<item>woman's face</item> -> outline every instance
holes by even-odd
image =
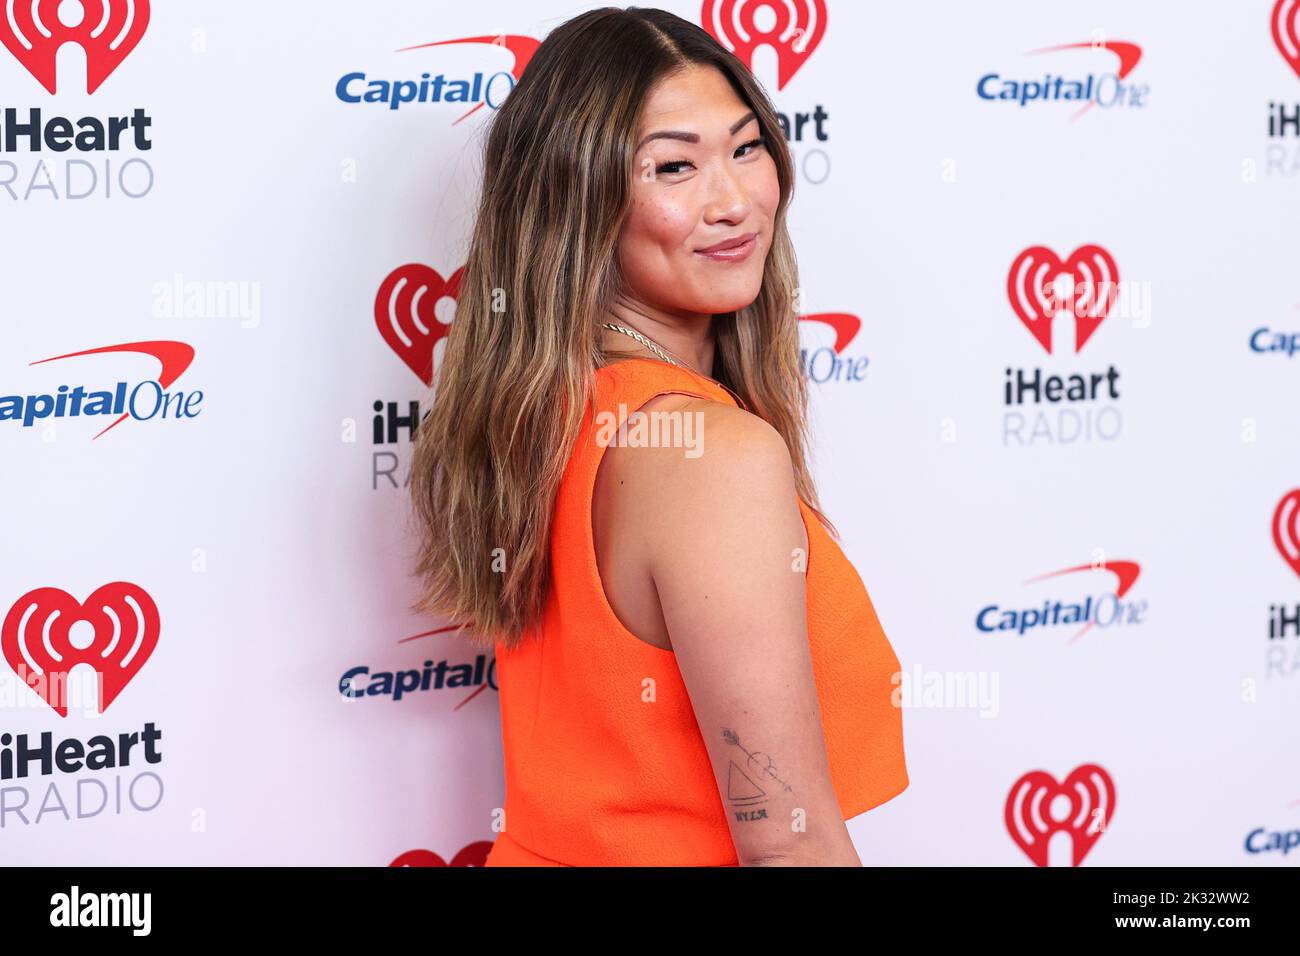
[[[630,211],[621,233],[618,251],[620,266],[629,290],[646,305],[669,311],[702,314],[724,313],[747,306],[758,297],[780,194],[776,165],[764,145],[759,122],[720,71],[713,67],[694,66],[662,80],[651,92],[644,107],[637,138]],[[729,253],[706,254],[703,249],[752,235],[752,242]]]

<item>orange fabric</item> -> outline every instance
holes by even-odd
[[[514,651],[496,645],[506,783],[504,828],[486,859],[486,866],[734,866],[738,863],[715,776],[673,653],[640,640],[623,626],[609,605],[600,581],[591,528],[591,497],[603,447],[595,440],[594,420],[586,412],[580,438],[559,487],[551,539],[552,585],[540,626]],[[832,781],[845,820],[888,801],[908,787],[900,711],[890,702],[899,665],[856,570],[802,499],[799,505],[808,535],[807,627]],[[734,398],[714,382],[654,359],[630,359],[597,370],[595,410],[613,413],[619,422],[657,394],[681,391],[736,406]],[[646,678],[654,679],[656,701],[643,701]]]

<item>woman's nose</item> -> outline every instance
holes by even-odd
[[[744,183],[735,171],[724,167],[712,173],[709,184],[709,198],[705,211],[706,221],[743,221],[749,213],[750,200]]]

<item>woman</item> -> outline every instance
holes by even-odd
[[[698,27],[660,10],[603,8],[577,16],[547,36],[490,126],[480,204],[432,410],[419,431],[412,490],[422,535],[418,571],[428,587],[416,607],[474,625],[474,639],[496,648],[505,757],[506,803],[487,865],[860,865],[844,821],[895,796],[907,786],[900,713],[890,702],[897,662],[860,580],[828,532],[805,460],[806,394],[798,359],[795,259],[785,225],[793,172],[777,115],[746,67]],[[665,443],[648,424],[675,426]]]

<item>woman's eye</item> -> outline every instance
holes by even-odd
[[[655,169],[656,175],[673,175],[683,171],[680,167],[688,167],[692,165],[687,159],[659,164]],[[749,155],[748,151],[742,154],[741,150],[751,150],[765,145],[765,137],[758,137],[738,147],[736,151],[738,158],[744,155]]]
[[[682,171],[673,167],[690,165],[688,161],[682,160],[661,164],[655,168],[656,174],[663,174],[670,175]]]

